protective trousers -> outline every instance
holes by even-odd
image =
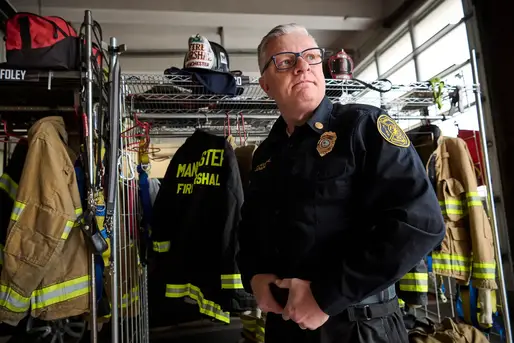
[[[383,307],[383,312],[388,314],[381,316],[370,316],[372,319],[366,319],[359,315],[348,314],[348,310],[337,316],[330,317],[328,321],[320,328],[316,330],[302,330],[294,321],[284,321],[280,315],[268,313],[266,322],[265,335],[265,343],[282,343],[286,342],[305,343],[408,343],[407,333],[398,304],[397,297],[387,303],[381,304],[374,304],[376,312],[380,312],[380,307]]]

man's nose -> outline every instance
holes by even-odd
[[[310,65],[303,57],[298,57],[294,70],[295,74],[297,73],[309,71],[311,66]]]

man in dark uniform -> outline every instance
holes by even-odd
[[[243,210],[243,217],[239,232],[240,250],[238,261],[245,288],[254,294],[261,309],[268,313],[265,331],[265,343],[286,342],[340,343],[377,342],[401,343],[407,340],[393,285],[438,244],[444,238],[444,224],[438,202],[418,156],[406,135],[386,113],[373,106],[332,104],[325,96],[325,84],[322,66],[323,52],[303,27],[292,24],[275,27],[258,46],[261,88],[276,102],[282,115],[275,123],[268,137],[254,154],[253,168]]]

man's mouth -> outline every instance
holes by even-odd
[[[295,87],[299,85],[311,83],[314,84],[314,82],[312,81],[307,80],[303,80],[299,82],[294,85],[293,87]]]

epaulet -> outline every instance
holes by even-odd
[[[335,103],[332,111],[330,121],[330,125],[333,130],[337,130],[341,128],[350,127],[354,127],[360,118],[364,118],[362,117],[367,116],[375,117],[372,119],[376,119],[382,111],[378,108],[374,106],[362,104],[345,104]]]

